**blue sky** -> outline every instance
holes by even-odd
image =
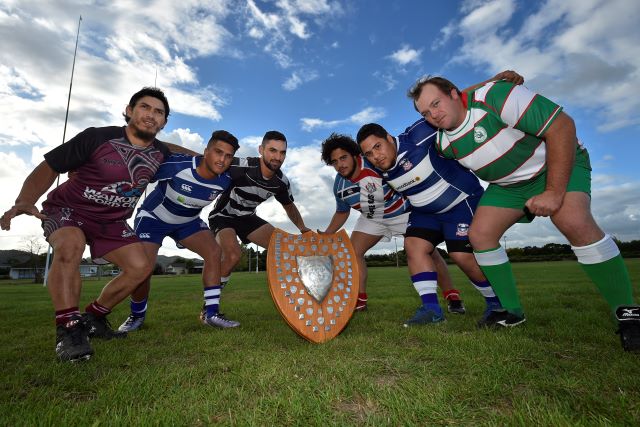
[[[631,0],[465,1],[338,1],[316,0],[175,1],[163,0],[109,2],[4,0],[0,5],[0,113],[3,125],[0,134],[0,186],[4,193],[0,203],[2,212],[11,206],[25,177],[42,159],[42,154],[61,143],[78,15],[83,17],[66,139],[87,127],[124,124],[120,115],[131,94],[143,86],[157,84],[168,96],[173,113],[159,138],[201,151],[213,129],[227,129],[241,139],[241,156],[257,155],[257,145],[266,130],[279,129],[289,138],[289,151],[283,169],[291,181],[296,202],[310,228],[325,228],[334,210],[331,187],[335,173],[320,162],[319,143],[333,131],[354,135],[362,124],[376,120],[395,135],[418,118],[405,94],[408,87],[423,74],[442,74],[463,87],[483,80],[504,69],[515,69],[525,76],[527,86],[561,104],[576,121],[579,137],[590,151],[593,168],[593,211],[604,230],[623,240],[640,239],[640,173],[636,165],[640,150],[634,138],[640,128],[640,45],[640,3]],[[508,246],[542,245],[551,242],[566,243],[547,220],[536,219],[535,226],[516,226],[507,232]],[[18,248],[26,236],[42,234],[37,220],[22,217],[15,220],[11,231],[0,233],[0,249]],[[277,202],[261,205],[259,213],[277,226],[294,233],[295,229]],[[167,239],[160,252],[168,255],[179,253]],[[377,251],[393,250],[393,242],[376,246]],[[357,215],[353,212],[346,226],[349,232]]]

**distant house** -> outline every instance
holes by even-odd
[[[202,263],[197,263],[199,264],[195,264],[190,268],[188,270],[190,275],[191,274],[201,274],[203,271],[204,264]]]
[[[9,272],[10,279],[36,279],[36,273],[39,273],[40,278],[44,275],[44,268],[18,268],[12,267]]]
[[[82,277],[94,277],[98,275],[98,265],[92,264],[82,264],[79,266],[81,278]]]
[[[186,264],[182,263],[178,263],[174,264],[171,264],[166,268],[165,273],[167,274],[174,275],[178,275],[187,273]]]

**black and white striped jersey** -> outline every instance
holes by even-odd
[[[262,175],[260,167],[261,158],[255,157],[247,158],[234,158],[230,167],[227,172],[231,177],[232,182],[230,187],[221,194],[209,216],[210,220],[213,216],[238,217],[254,214],[258,205],[273,196],[284,206],[294,202],[289,181],[280,169],[271,179],[265,179]]]

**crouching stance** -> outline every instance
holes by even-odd
[[[200,255],[204,261],[202,280],[204,291],[205,315],[202,320],[205,325],[226,328],[239,326],[238,322],[226,319],[219,311],[221,289],[220,280],[221,250],[205,222],[201,220],[199,216],[203,208],[209,205],[216,197],[230,186],[231,178],[226,172],[230,165],[236,151],[239,147],[237,138],[222,129],[213,133],[202,156],[194,156],[174,154],[161,166],[155,177],[158,182],[157,186],[146,199],[138,211],[135,220],[135,231],[153,265],[164,238],[169,236],[182,246]],[[145,319],[150,288],[150,276],[147,276],[133,293],[131,297],[131,314],[119,328],[120,331],[132,331],[141,327]]]

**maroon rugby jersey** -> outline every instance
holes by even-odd
[[[49,193],[43,207],[47,205],[74,209],[79,214],[98,221],[115,221],[129,218],[147,185],[152,179],[163,160],[170,155],[169,149],[160,141],[156,139],[152,144],[145,148],[133,146],[127,139],[124,127],[87,128],[67,142],[45,154],[45,159],[50,167],[59,174],[74,171],[68,180]]]

